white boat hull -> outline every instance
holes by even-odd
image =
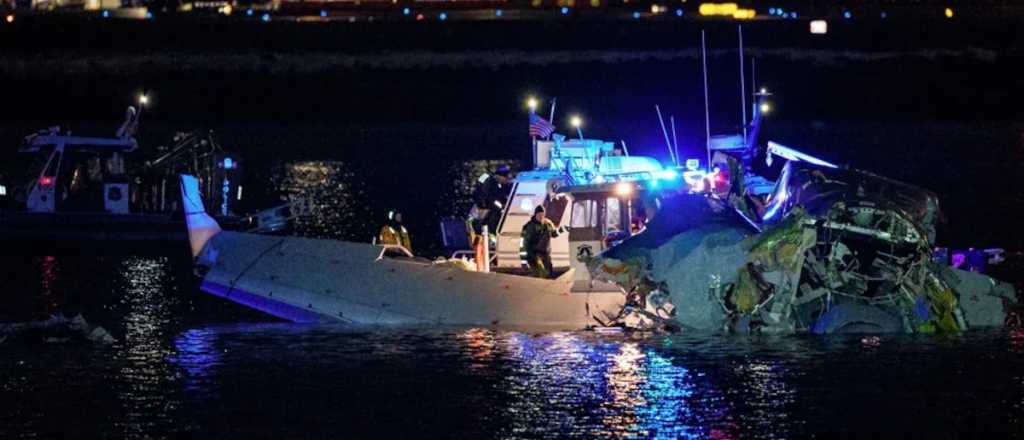
[[[294,237],[277,237],[224,231],[217,234],[206,245],[198,262],[209,268],[201,285],[204,291],[294,322],[340,321],[359,324],[394,325],[417,324],[488,325],[541,325],[579,329],[596,323],[592,314],[604,319],[605,313],[617,314],[625,301],[622,292],[571,293],[572,272],[553,280],[497,273],[481,273],[405,259],[380,258],[381,248],[370,244]]]

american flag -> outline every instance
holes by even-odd
[[[529,134],[533,137],[546,138],[552,134],[555,128],[552,124],[535,113],[530,113],[530,119]]]

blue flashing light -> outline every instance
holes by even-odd
[[[883,11],[880,14],[880,18],[885,19],[887,18],[887,12]]]
[[[657,179],[673,180],[679,177],[678,171],[671,169],[665,169],[667,170],[658,171],[653,173],[653,177]]]
[[[777,8],[776,10],[776,14],[781,17],[785,17],[786,15],[786,13],[783,8]]]
[[[403,10],[403,15],[410,15],[411,13],[411,9],[407,7],[406,6]]]
[[[107,10],[103,10],[101,14],[103,16],[101,17],[108,18],[109,16],[109,11]]]
[[[145,15],[145,18],[148,20],[153,19],[153,15],[152,12],[147,11]]]
[[[569,8],[564,6],[561,9],[561,13],[564,15],[568,14],[569,10]]]
[[[777,10],[773,7],[772,7],[770,8],[769,9],[769,14],[771,15],[775,15]]]
[[[634,19],[639,19],[640,17],[640,12],[633,12],[633,15],[632,15]]]
[[[843,15],[845,19],[849,19],[853,16],[852,15],[849,11],[845,11],[844,10]]]
[[[445,12],[441,12],[439,15],[439,19],[442,21],[445,21],[447,18],[448,17],[446,13]]]
[[[254,12],[251,8],[249,10],[248,8],[246,12],[247,16],[252,16]]]
[[[649,180],[649,187],[653,189],[658,187],[658,179],[656,178]]]
[[[264,22],[268,22],[270,21],[270,17],[269,13],[265,13],[261,16],[261,20]]]
[[[503,13],[502,9],[497,9],[495,10],[495,14],[497,17],[501,17],[503,14]]]
[[[678,17],[682,17],[684,15],[684,11],[682,9],[678,9],[676,10],[676,14]]]
[[[320,17],[327,17],[327,15],[328,15],[326,10],[321,10],[320,13]]]
[[[231,157],[225,157],[223,160],[223,168],[226,169],[234,169],[236,166],[236,164]]]
[[[798,14],[795,12],[791,12],[790,14],[791,18],[798,18]]]

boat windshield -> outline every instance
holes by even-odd
[[[625,229],[622,221],[621,208],[621,202],[619,198],[609,197],[606,202],[606,207],[605,226],[607,234],[624,231]]]
[[[571,228],[596,228],[598,225],[598,205],[596,200],[584,199],[574,201],[571,216]]]

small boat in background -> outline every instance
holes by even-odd
[[[78,136],[59,127],[52,127],[26,137],[18,151],[26,160],[24,183],[17,183],[9,177],[0,182],[0,238],[5,244],[0,252],[10,254],[39,253],[92,254],[183,254],[186,248],[187,236],[176,186],[178,172],[201,173],[204,183],[204,193],[217,204],[221,221],[234,226],[238,223],[230,209],[241,197],[239,160],[223,151],[210,136],[179,134],[170,148],[158,148],[155,160],[144,160],[135,136],[140,113],[130,106],[125,121],[113,137]]]

